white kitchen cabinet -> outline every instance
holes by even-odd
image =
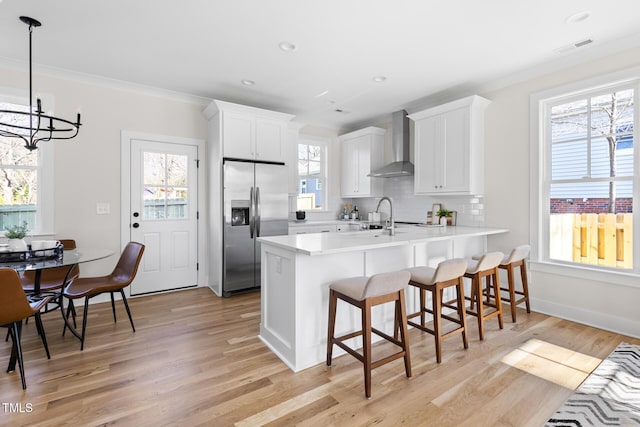
[[[219,101],[214,101],[220,113],[221,127],[222,152],[224,157],[252,160],[284,162],[288,161],[287,150],[289,146],[288,141],[288,122],[293,116],[287,114]]]
[[[478,96],[472,96],[409,115],[408,117],[414,121],[415,161],[414,190],[416,194],[462,195],[473,194],[482,194],[484,190],[484,111],[491,101]]]
[[[339,136],[341,147],[341,197],[373,197],[382,195],[382,180],[378,178],[372,178],[368,176],[370,172],[383,166],[384,158],[384,138],[385,130],[377,127],[370,127]]]
[[[320,233],[329,232],[336,232],[336,225],[332,225],[319,225],[297,226],[290,226],[288,233],[289,235],[302,234]]]

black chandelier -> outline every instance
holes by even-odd
[[[21,138],[25,143],[25,147],[29,150],[36,150],[38,142],[62,139],[73,139],[77,134],[81,125],[80,120],[80,113],[77,114],[77,119],[75,123],[68,120],[48,115],[42,111],[41,102],[39,98],[36,101],[36,109],[34,112],[33,103],[32,78],[32,34],[33,28],[41,26],[41,22],[35,19],[21,15],[20,20],[29,26],[29,111],[9,110],[0,110],[0,136],[12,138]],[[28,125],[26,122],[28,116]]]

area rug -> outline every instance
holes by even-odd
[[[640,426],[640,346],[626,343],[621,343],[586,379],[555,414],[549,419],[545,425],[550,427],[569,426],[573,427],[590,426]]]

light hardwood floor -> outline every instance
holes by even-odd
[[[133,334],[121,303],[117,302],[118,322],[114,324],[109,303],[91,305],[86,348],[81,353],[79,341],[70,335],[61,337],[62,322],[57,312],[43,316],[52,357],[47,361],[33,321],[24,328],[23,337],[27,390],[22,392],[18,373],[5,373],[11,343],[0,343],[0,425],[20,426],[91,425],[150,426],[304,425],[311,426],[399,425],[450,426],[541,426],[586,374],[622,341],[640,344],[640,340],[535,313],[518,312],[518,322],[513,324],[506,315],[504,330],[499,330],[495,319],[487,322],[485,342],[478,341],[475,320],[469,319],[470,347],[465,351],[458,336],[443,342],[443,362],[436,365],[433,337],[414,329],[409,332],[414,377],[406,379],[401,359],[373,370],[373,399],[364,398],[362,365],[349,355],[335,358],[332,369],[322,364],[294,375],[257,337],[259,326],[259,293],[248,294],[226,299],[219,298],[205,288],[130,299],[137,332]],[[385,344],[374,346],[378,352],[391,349]]]

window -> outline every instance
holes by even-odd
[[[324,190],[326,178],[326,164],[327,152],[325,141],[301,139],[298,145],[298,187],[297,210],[322,210],[326,209],[326,195]]]
[[[49,143],[40,143],[38,150],[30,151],[24,148],[24,140],[0,136],[0,233],[11,225],[20,224],[26,221],[31,234],[52,232],[53,210],[45,207],[52,207],[53,193],[52,152]],[[28,102],[23,102],[13,99],[9,101],[4,97],[0,97],[0,110],[16,110],[20,109],[28,111]],[[8,121],[12,119],[5,115],[1,121]]]
[[[532,192],[532,221],[532,237],[537,239],[537,260],[593,268],[631,272],[640,271],[634,249],[638,244],[633,233],[635,199],[640,201],[636,155],[633,142],[637,140],[638,112],[636,108],[639,92],[637,79],[614,84],[599,84],[578,89],[570,88],[547,97],[544,93],[532,97],[532,127],[536,127],[533,144],[538,146],[538,157],[532,164],[532,182],[538,182],[537,192]],[[539,123],[533,123],[535,115]]]

